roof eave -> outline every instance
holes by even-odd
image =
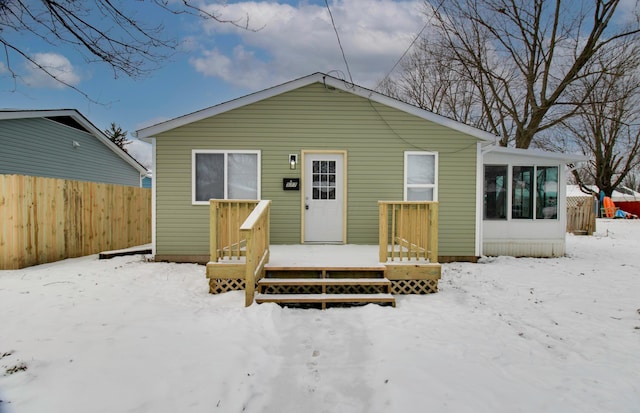
[[[147,174],[147,169],[139,163],[130,155],[120,148],[114,143],[100,130],[79,112],[75,109],[54,109],[50,110],[45,109],[41,110],[4,110],[0,111],[0,120],[13,119],[42,118],[62,116],[67,116],[71,117],[85,128],[95,137],[109,148],[117,155],[134,168],[141,174]]]
[[[141,129],[136,132],[136,137],[148,142],[157,135],[182,126],[241,107],[315,83],[321,83],[328,87],[338,89],[405,112],[477,138],[487,144],[495,143],[499,137],[487,132],[425,110],[371,90],[322,73],[315,73],[310,75],[257,92],[164,122]]]
[[[513,148],[498,146],[490,146],[483,149],[483,153],[488,153],[492,152],[510,155],[514,155],[536,157],[560,161],[566,164],[584,162],[590,160],[587,156],[579,154],[571,154],[554,152],[550,152],[532,149]]]

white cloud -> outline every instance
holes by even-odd
[[[216,48],[205,50],[189,61],[203,75],[218,77],[234,85],[252,89],[268,86],[315,72],[342,71],[347,78],[347,72],[327,8],[323,5],[312,5],[302,1],[296,6],[267,2],[239,2],[221,7],[218,3],[211,6],[222,18],[237,20],[249,15],[251,27],[262,28],[256,32],[241,30],[231,25],[208,22],[205,28],[217,43]],[[363,0],[334,0],[330,6],[354,82],[364,86],[373,87],[385,76],[409,45],[424,23],[422,11],[423,1]],[[239,45],[225,52],[220,40],[226,36],[239,39]]]
[[[36,53],[31,57],[38,65],[31,62],[26,62],[26,68],[27,72],[23,79],[25,83],[33,87],[54,88],[62,88],[67,87],[62,83],[57,81],[38,66],[39,65],[51,74],[61,81],[69,85],[74,86],[78,85],[81,80],[81,77],[68,59],[62,55],[55,53]]]
[[[148,169],[152,168],[152,154],[151,145],[147,143],[135,138],[131,138],[129,143],[126,147],[128,153],[140,163]]]

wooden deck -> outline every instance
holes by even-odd
[[[323,309],[329,304],[350,304],[377,303],[395,305],[394,294],[424,294],[436,292],[441,271],[437,258],[437,202],[379,202],[379,243],[375,245],[269,245],[270,201],[233,201],[211,200],[210,218],[211,238],[211,261],[207,264],[210,292],[215,294],[233,290],[245,289],[247,307],[255,302],[277,302],[283,304],[319,304]]]
[[[352,305],[375,303],[395,306],[395,294],[424,294],[437,292],[437,286],[441,271],[441,264],[424,261],[399,262],[395,261],[379,263],[379,247],[375,245],[270,245],[270,262],[264,265],[264,274],[256,280],[255,303],[277,302],[281,304],[325,308],[331,305]],[[207,275],[210,279],[211,292],[215,293],[244,288],[238,279],[244,274],[245,262],[244,257],[207,265]]]

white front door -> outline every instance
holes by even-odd
[[[335,243],[341,243],[345,242],[343,229],[344,221],[344,153],[310,153],[305,156],[304,161],[305,174],[304,183],[304,242]]]

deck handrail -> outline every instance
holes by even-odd
[[[396,261],[410,261],[427,260],[432,263],[438,263],[438,202],[432,201],[379,201],[379,262]]]
[[[271,200],[219,200],[211,199],[210,204],[210,265],[227,265],[230,261],[242,266],[242,275],[245,281],[246,307],[254,302],[255,287],[257,280],[262,276],[265,264],[269,262],[270,214]]]
[[[259,200],[228,200],[210,199],[210,261],[217,262],[224,260],[239,260],[245,255],[246,245],[245,235],[240,232],[240,227],[258,204]]]
[[[240,231],[246,240],[245,290],[246,298],[245,305],[250,306],[254,300],[256,282],[260,278],[263,273],[264,265],[269,262],[270,212],[271,200],[262,200],[255,208],[240,227]]]

